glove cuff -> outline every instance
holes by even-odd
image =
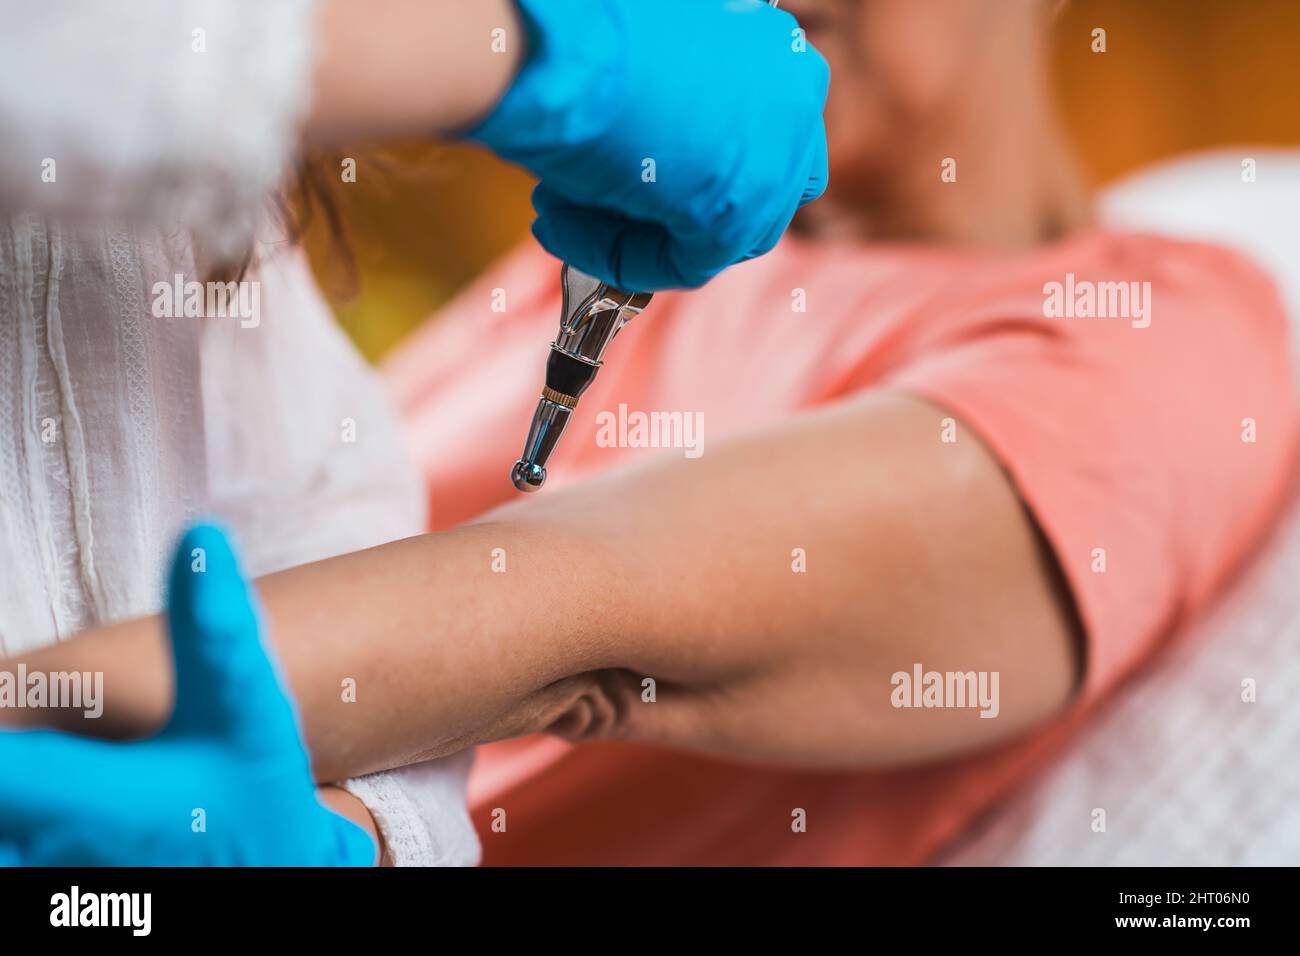
[[[532,161],[555,149],[576,147],[593,141],[608,129],[625,94],[627,27],[616,2],[604,0],[515,0],[528,35],[529,54],[514,82],[490,115],[465,135],[507,159],[530,168]]]

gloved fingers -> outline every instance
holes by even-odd
[[[828,162],[828,149],[825,124],[823,120],[814,125],[811,159],[809,166],[808,182],[803,195],[803,203],[814,201],[824,193],[829,181]],[[829,66],[820,52],[810,46],[801,55],[815,57],[817,68],[813,73],[820,79],[815,94],[820,113],[824,111],[828,96],[831,78]]]
[[[617,214],[572,204],[543,186],[534,190],[533,203],[540,216],[533,224],[533,234],[547,251],[593,276],[627,291],[653,292],[671,288],[687,288],[702,285],[727,263],[720,263],[712,271],[706,266],[710,259],[682,254],[683,249],[663,227],[628,219]]]
[[[814,131],[805,159],[799,166],[806,184],[802,193],[788,200],[786,206],[770,219],[766,232],[756,241],[747,241],[725,223],[714,223],[711,228],[674,231],[663,226],[634,220],[610,211],[576,204],[546,185],[540,183],[533,192],[533,205],[538,214],[532,233],[546,250],[601,280],[632,291],[658,291],[671,288],[693,288],[704,284],[720,271],[736,263],[764,255],[779,243],[799,207],[822,196],[828,183],[828,158],[824,128],[819,125]],[[744,221],[750,224],[766,219],[749,210]]]
[[[332,810],[326,810],[331,834],[335,841],[335,851],[328,859],[328,865],[347,867],[371,867],[377,864],[377,847],[372,837],[360,826]]]
[[[200,524],[185,532],[174,557],[168,588],[168,620],[176,672],[176,706],[167,734],[221,737],[254,753],[269,752],[296,738],[296,719],[263,642],[256,599],[242,575],[233,550],[225,534],[215,526]]]
[[[614,285],[619,285],[609,275],[617,264],[611,243],[633,220],[621,213],[572,202],[542,182],[533,189],[532,203],[537,216],[532,228],[533,234],[552,254],[592,275]]]
[[[774,222],[766,234],[756,243],[749,248],[745,257],[746,261],[765,255],[777,246],[789,227],[796,213],[809,200],[795,196]],[[816,165],[815,149],[809,163]],[[820,187],[824,190],[824,178]],[[811,189],[812,176],[810,175],[809,180]]]
[[[21,845],[26,838],[43,827],[57,823],[77,785],[80,772],[86,772],[79,755],[99,742],[49,730],[0,731],[0,844]]]
[[[820,198],[824,193],[829,182],[828,159],[828,147],[824,127],[820,127],[816,130],[809,167],[808,180],[799,204],[801,206]]]

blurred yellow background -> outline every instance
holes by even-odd
[[[1060,12],[1055,29],[1056,71],[1063,110],[1090,175],[1099,184],[1168,155],[1222,144],[1300,144],[1300,0],[1071,0]],[[341,322],[370,358],[378,357],[492,261],[525,236],[531,219],[528,177],[475,148],[416,144],[396,145],[371,161],[359,153],[357,182],[333,189],[359,282],[356,294],[335,307]],[[333,294],[347,293],[338,254],[322,216],[316,215],[303,238],[324,287]],[[1091,31],[1098,26],[1107,30],[1107,53],[1091,53]]]

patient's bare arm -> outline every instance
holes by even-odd
[[[451,533],[421,537],[287,571],[260,582],[274,642],[300,706],[318,777],[326,781],[453,751],[470,743],[547,728],[575,737],[613,736],[801,765],[881,767],[913,763],[1004,741],[1059,712],[1071,697],[1078,673],[1076,622],[1054,565],[996,459],[966,430],[955,444],[940,442],[941,410],[911,397],[879,392],[714,446],[699,460],[672,458],[522,501]],[[159,722],[170,704],[165,649],[156,622],[134,622],[81,636],[26,658],[31,667],[105,670],[108,721],[119,733]],[[931,671],[998,671],[998,716],[985,720],[973,709],[895,709],[889,676],[917,664]],[[641,699],[646,678],[656,681],[654,703]],[[494,570],[494,549],[504,549],[506,571]],[[806,555],[806,571],[798,571],[795,548]]]

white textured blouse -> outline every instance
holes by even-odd
[[[308,102],[314,31],[312,0],[0,0],[0,574],[0,654],[9,655],[65,638],[84,628],[159,610],[164,568],[181,528],[199,515],[215,515],[231,528],[251,573],[260,574],[418,533],[424,529],[424,491],[401,446],[392,412],[374,375],[333,322],[301,254],[264,225],[265,209],[293,154],[297,124]],[[480,851],[464,804],[467,754],[347,782],[375,813],[394,863],[473,864]],[[202,280],[194,245],[219,256],[244,249],[256,234],[256,265],[244,278],[256,292],[257,315],[190,317],[160,296],[160,283],[185,289]]]

